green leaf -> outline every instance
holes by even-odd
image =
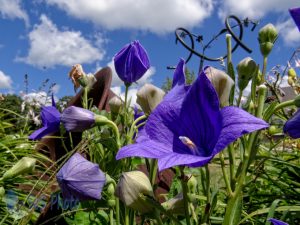
[[[271,222],[267,220],[270,218],[273,218],[274,216],[275,210],[278,204],[281,200],[279,199],[275,199],[277,200],[274,200],[270,208],[267,218],[265,225],[271,225]]]
[[[255,216],[268,213],[270,210],[270,208],[266,208],[264,209],[260,209],[253,212],[248,215],[241,220],[239,224],[241,224],[246,221]],[[300,206],[281,206],[277,208],[274,210],[277,212],[283,212],[287,211],[300,212]]]

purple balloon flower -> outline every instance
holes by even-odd
[[[273,225],[289,225],[289,224],[282,221],[271,218],[267,220],[273,223]]]
[[[287,121],[284,125],[283,129],[284,133],[288,134],[291,137],[295,139],[298,138],[300,138],[300,110],[298,110],[294,115],[294,116]]]
[[[116,71],[120,79],[126,84],[130,84],[137,81],[137,80],[141,78],[150,67],[150,64],[148,56],[146,51],[143,47],[139,42],[140,41],[135,41],[129,44],[128,44],[122,48],[120,52],[117,53],[114,57],[114,63]]]
[[[63,111],[61,118],[61,120],[65,127],[67,131],[76,132],[83,132],[83,131],[91,128],[95,123],[95,117],[94,113],[86,109],[80,108],[81,107],[70,106]]]
[[[41,114],[40,113],[42,122],[43,126],[43,127],[37,130],[29,136],[29,139],[32,140],[38,140],[47,135],[51,133],[53,133],[59,131],[60,123],[60,113],[56,108],[56,107],[53,95],[52,98],[52,106],[46,106],[42,107]]]
[[[299,31],[300,31],[300,7],[298,8],[293,8],[289,9],[290,14],[292,17],[294,21],[297,26]]]
[[[131,145],[126,146],[120,149],[116,157],[118,159],[134,156],[158,159],[159,171],[178,165],[184,165],[192,167],[198,167],[207,164],[211,159],[228,145],[243,135],[269,126],[266,122],[251,115],[240,108],[229,106],[220,110],[219,105],[219,100],[216,92],[212,85],[203,71],[192,85],[188,86],[185,85],[184,67],[184,62],[182,59],[178,65],[174,74],[173,87],[171,91],[165,96],[163,100],[150,115],[143,130],[139,134],[136,143]]]
[[[63,166],[59,171],[56,176],[58,182],[62,192],[64,198],[68,199],[89,200],[101,200],[101,194],[104,184],[105,186],[106,179],[105,174],[99,169],[99,165],[91,162],[87,160],[78,153],[75,153]]]

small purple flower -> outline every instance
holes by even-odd
[[[137,80],[141,78],[150,67],[150,64],[148,56],[146,51],[143,47],[139,42],[140,41],[135,41],[129,44],[128,44],[122,48],[120,52],[117,53],[114,57],[114,63],[116,71],[120,79],[126,84],[130,84],[137,81]]]
[[[59,171],[56,176],[58,182],[62,192],[64,198],[68,199],[89,200],[101,200],[101,195],[102,189],[106,182],[106,178],[104,173],[99,169],[99,165],[91,162],[87,160],[78,153],[75,153],[63,166]]]
[[[51,133],[53,133],[59,131],[60,123],[60,113],[56,108],[56,107],[53,95],[52,98],[52,106],[46,106],[42,107],[41,114],[40,113],[42,122],[43,126],[43,127],[37,130],[29,136],[29,139],[32,140],[38,140],[47,135]]]
[[[228,145],[243,135],[258,130],[268,127],[266,122],[253,116],[239,108],[230,106],[219,109],[219,100],[216,92],[209,80],[203,71],[192,85],[188,86],[185,85],[184,66],[184,61],[181,59],[175,71],[172,90],[165,96],[163,100],[150,115],[143,130],[139,134],[135,144],[129,145],[120,149],[116,157],[118,159],[133,156],[158,159],[158,166],[160,171],[178,165],[184,165],[192,167],[198,167],[203,166],[208,163],[211,159]]]
[[[284,125],[283,129],[284,133],[288,134],[290,137],[296,139],[296,138],[300,138],[300,110],[298,110],[294,115],[294,116],[287,121]]]
[[[292,17],[294,21],[297,26],[299,31],[300,31],[300,7],[298,8],[293,8],[289,9],[290,14]]]
[[[289,224],[282,221],[271,218],[267,220],[273,223],[273,225],[289,225]]]
[[[137,106],[134,106],[134,120],[138,119],[140,117],[145,115],[144,112],[140,111],[139,110]],[[135,125],[137,126],[145,122],[147,120],[146,118],[141,120]],[[139,127],[138,130],[140,131],[144,126],[145,125],[143,125]]]
[[[95,123],[95,117],[94,113],[86,109],[80,108],[81,107],[70,106],[63,111],[61,118],[61,120],[65,127],[67,131],[76,132],[84,132],[82,131],[92,128]]]

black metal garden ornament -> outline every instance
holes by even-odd
[[[175,32],[176,40],[176,45],[179,41],[189,52],[189,54],[186,59],[186,64],[194,54],[200,58],[200,62],[199,71],[201,71],[205,60],[210,61],[218,61],[222,62],[227,56],[226,52],[224,55],[217,57],[213,57],[205,55],[205,50],[210,47],[213,42],[220,36],[227,33],[230,34],[235,41],[235,44],[232,49],[233,53],[239,46],[249,53],[253,51],[248,47],[242,41],[244,33],[244,27],[248,27],[250,23],[252,26],[251,31],[255,31],[254,30],[260,21],[254,21],[247,18],[241,21],[237,16],[233,15],[229,15],[225,20],[225,28],[221,30],[218,34],[213,36],[207,43],[204,43],[204,39],[202,35],[197,35],[190,32],[184,28],[177,28]],[[198,42],[202,50],[197,52],[196,48],[196,44],[194,44]],[[238,35],[235,34],[233,30],[234,28],[238,28]],[[174,69],[174,67],[168,65],[167,69]],[[231,25],[231,21],[233,21],[237,24]],[[190,44],[185,40],[189,39]]]

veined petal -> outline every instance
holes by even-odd
[[[169,153],[172,152],[172,147],[167,146],[158,142],[149,140],[150,141],[144,141],[141,143],[133,144],[122,147],[118,152],[116,156],[117,161],[118,160],[123,158],[137,156],[135,157],[155,158],[159,158],[164,155]]]
[[[179,85],[185,85],[185,72],[184,74],[185,66],[185,61],[182,59],[180,59],[179,63],[178,63],[173,76],[173,81],[172,86],[174,89],[174,86]]]
[[[78,153],[75,153],[62,167],[57,174],[57,180],[61,188],[64,198],[78,198],[79,200],[100,199],[101,197],[101,193],[102,189],[106,182],[105,174],[99,169],[99,165],[88,161]]]
[[[145,125],[145,130],[144,134],[146,134],[150,139],[166,145],[172,145],[174,139],[178,139],[181,134],[177,132],[182,129],[180,121],[180,114],[182,102],[187,92],[188,88],[182,85],[180,86],[176,85],[165,97],[161,103],[155,108],[148,118],[147,122]]]
[[[31,140],[38,140],[47,135],[51,133],[53,133],[59,130],[55,127],[43,127],[35,131],[28,137],[30,141]]]
[[[59,127],[60,119],[60,113],[55,107],[51,106],[46,106],[48,107],[42,107],[41,116],[43,124],[43,126],[52,125],[52,124],[57,126],[58,125]]]
[[[217,143],[213,151],[213,156],[221,151],[228,145],[240,137],[246,134],[262,129],[266,128],[270,125],[263,120],[258,118],[239,108],[231,106],[227,106],[229,107],[225,107],[221,110],[222,118],[222,130]]]
[[[288,134],[290,137],[296,139],[296,138],[300,138],[300,110],[298,110],[293,116],[293,117],[288,120],[284,125],[283,129],[284,133]]]
[[[171,153],[167,154],[166,154],[158,159],[158,165],[159,171],[161,171],[168,168],[179,165],[185,165],[193,167],[199,167],[207,164],[212,158],[211,156],[207,157],[198,156],[187,154],[182,154],[174,152]]]
[[[185,97],[181,107],[180,118],[180,123],[182,132],[185,132],[180,136],[186,136],[190,138],[203,152],[202,156],[209,156],[216,144],[221,131],[221,126],[222,120],[220,111],[219,106],[219,102],[217,94],[214,88],[209,80],[203,71],[202,72],[197,79],[193,84],[187,93]]]

